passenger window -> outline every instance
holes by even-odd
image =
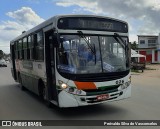
[[[34,43],[32,39],[33,39],[32,36],[28,36],[28,50],[27,48],[28,54],[28,59],[33,60],[34,58]]]
[[[19,40],[18,45],[19,57],[19,59],[23,59],[24,55],[23,57],[23,49],[22,40]]]
[[[35,41],[35,58],[36,60],[40,60],[43,61],[44,59],[44,47],[43,36],[43,32],[42,31],[38,32],[38,33],[34,35]]]
[[[23,38],[23,46],[24,58],[25,60],[28,59],[27,56],[27,51],[28,47],[27,38],[25,38],[27,37]]]
[[[16,41],[14,46],[15,52],[15,59],[19,59],[19,55],[18,46],[18,42]]]

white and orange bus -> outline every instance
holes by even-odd
[[[55,16],[49,19],[28,31],[25,32],[10,42],[12,65],[11,69],[14,80],[21,84],[21,89],[27,88],[38,95],[47,102],[47,105],[54,104],[60,107],[73,107],[90,105],[124,99],[131,96],[131,88],[130,65],[130,48],[128,36],[128,24],[123,21],[107,17],[88,15],[62,15],[60,16]]]

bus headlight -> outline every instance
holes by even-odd
[[[61,87],[63,89],[65,89],[69,86],[67,84],[63,83],[62,82]]]
[[[68,93],[69,91],[70,93],[79,95],[83,92],[82,91],[72,87],[69,87]]]
[[[76,87],[72,87],[60,80],[58,80],[59,85],[60,89],[64,90],[69,93],[76,95],[86,95],[86,93],[82,90],[77,89]]]
[[[81,94],[83,92],[81,90],[77,90],[76,93],[77,94]]]
[[[125,82],[125,83],[121,85],[121,88],[122,90],[127,88],[129,86],[131,82],[129,81],[127,82]]]
[[[60,86],[61,89],[65,89],[69,86],[67,84],[60,80],[58,80],[58,82]]]
[[[75,89],[72,87],[70,87],[68,91],[69,92],[71,93],[74,92]]]
[[[122,84],[121,87],[122,90],[125,89],[125,84]]]

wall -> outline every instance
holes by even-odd
[[[158,36],[138,36],[138,48],[148,48],[157,47],[158,41]],[[149,46],[148,43],[149,45],[148,40],[155,40],[155,43],[152,44],[155,46]],[[145,42],[145,44],[140,44],[140,40],[144,40]]]

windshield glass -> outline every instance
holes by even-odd
[[[115,39],[114,36],[91,36],[87,35],[82,37],[83,36],[75,35],[61,35],[60,38],[60,43],[57,54],[58,63],[58,69],[62,72],[76,74],[80,74],[99,73],[120,72],[128,69],[126,66],[126,61],[127,59],[124,45]]]

